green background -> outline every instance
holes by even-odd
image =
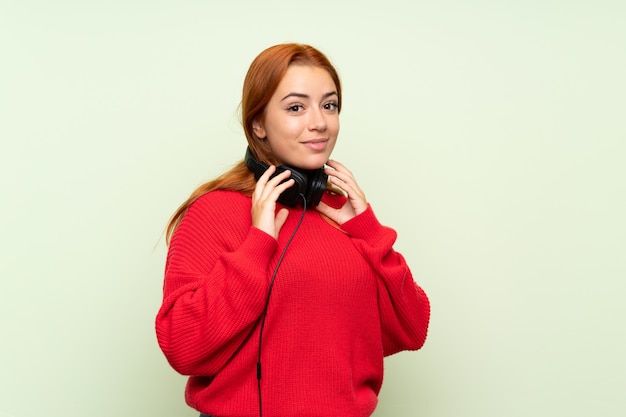
[[[169,368],[156,343],[153,324],[160,301],[165,249],[162,233],[169,216],[197,185],[221,173],[244,156],[245,142],[237,116],[243,77],[251,60],[267,46],[288,41],[310,43],[325,52],[339,69],[344,85],[342,129],[334,157],[351,168],[381,221],[400,232],[396,247],[408,260],[415,277],[432,299],[432,320],[429,338],[423,350],[390,356],[376,417],[624,416],[626,305],[626,168],[626,3],[619,1],[399,1],[77,1],[0,1],[0,266],[0,417],[50,416],[195,416],[183,401],[184,378]]]

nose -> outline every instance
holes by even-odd
[[[324,114],[322,109],[318,108],[313,108],[309,113],[309,121],[308,119],[309,126],[309,130],[314,131],[325,131],[327,126],[327,122]]]

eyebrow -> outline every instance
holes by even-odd
[[[292,93],[287,94],[286,96],[281,99],[281,102],[291,97],[295,97],[309,99],[310,97],[309,95],[301,93],[292,92]],[[331,96],[336,95],[338,96],[338,93],[336,91],[332,91],[327,93],[322,96],[322,99],[325,99]]]

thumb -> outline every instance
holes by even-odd
[[[337,221],[336,216],[337,218],[337,210],[329,206],[323,202],[320,202],[316,207],[317,211],[336,222]]]
[[[275,235],[277,239],[279,233],[287,218],[289,214],[289,211],[285,208],[281,208],[278,212],[275,217]]]

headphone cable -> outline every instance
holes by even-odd
[[[302,214],[295,228],[285,246],[279,258],[276,266],[271,277],[267,295],[264,309],[261,318],[259,333],[258,357],[256,370],[258,387],[259,409],[259,417],[262,417],[262,406],[261,383],[262,370],[261,367],[262,337],[268,310],[269,303],[271,294],[277,273],[285,255],[287,250],[295,236],[303,221],[307,208],[307,204],[305,196],[301,193],[299,194],[303,201],[303,209]]]

